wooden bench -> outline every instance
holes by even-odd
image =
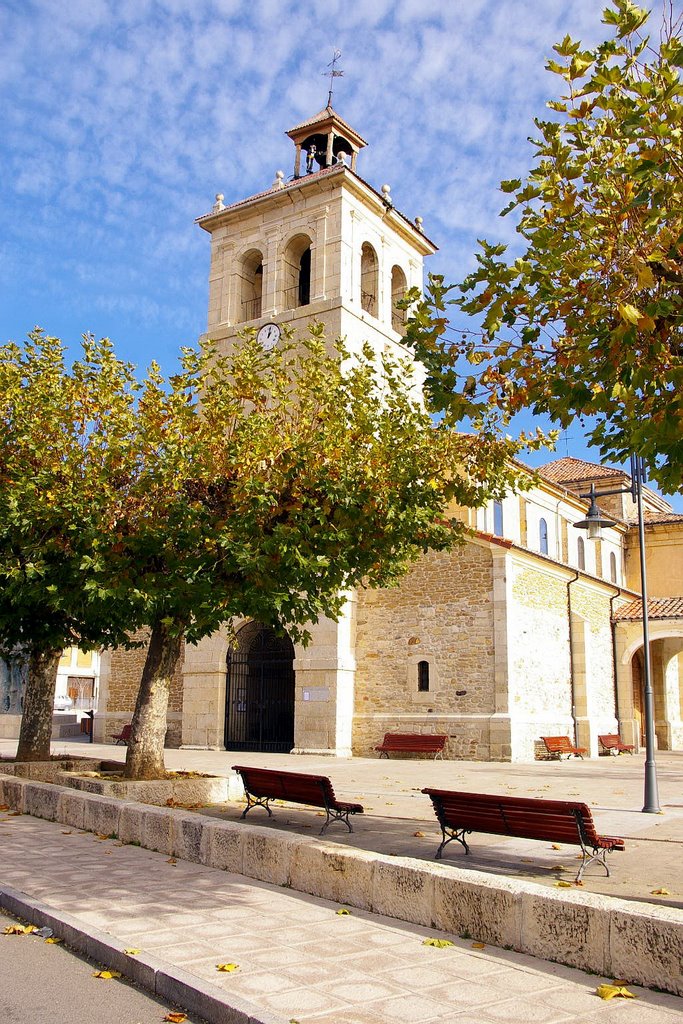
[[[117,734],[110,734],[112,739],[116,740],[116,745],[122,744],[127,746],[131,735],[131,724],[125,724],[122,728],[121,732]]]
[[[244,819],[251,808],[257,806],[264,807],[271,817],[272,813],[268,805],[271,800],[280,800],[323,808],[326,813],[326,820],[320,831],[322,835],[333,821],[344,821],[350,832],[354,831],[348,818],[350,814],[363,813],[363,805],[356,803],[341,802],[337,799],[330,779],[324,776],[242,766],[233,766],[233,770],[239,773],[243,781],[247,804],[240,818]]]
[[[623,752],[633,754],[634,746],[632,745],[624,744],[618,734],[608,734],[604,735],[599,735],[598,739],[602,747],[607,753],[617,755]]]
[[[579,845],[584,856],[575,881],[580,881],[586,867],[595,860],[604,866],[608,877],[610,872],[605,859],[607,852],[624,849],[624,839],[598,835],[589,807],[584,803],[438,790],[426,788],[421,791],[431,798],[442,832],[442,841],[436,854],[436,859],[441,859],[444,847],[454,839],[465,848],[466,855],[470,852],[465,836],[473,831],[560,843]]]
[[[438,757],[443,758],[443,752],[448,736],[435,734],[403,734],[387,733],[384,737],[382,744],[374,748],[380,752],[380,758],[384,755],[388,758],[389,752],[406,753],[434,753],[434,760]]]
[[[579,748],[572,745],[568,736],[542,736],[541,738],[546,748],[546,750],[550,758],[556,758],[560,760],[564,754],[571,756],[577,756],[583,759],[583,754],[587,752],[587,748]]]

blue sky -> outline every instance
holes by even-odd
[[[388,181],[396,206],[409,216],[422,215],[426,232],[441,248],[428,265],[451,281],[460,279],[471,265],[477,237],[513,241],[514,224],[497,216],[504,203],[498,181],[525,174],[532,156],[526,139],[557,85],[543,67],[553,45],[567,32],[589,45],[604,36],[600,0],[466,0],[315,0],[290,4],[269,0],[0,0],[0,103],[3,111],[0,153],[0,341],[22,338],[35,323],[75,346],[84,330],[113,338],[118,354],[142,366],[154,358],[170,371],[180,344],[194,344],[206,323],[209,240],[193,220],[209,210],[218,191],[228,203],[269,187],[278,168],[291,175],[294,149],[284,132],[326,105],[328,81],[321,75],[338,46],[345,76],[335,82],[334,106],[370,143],[359,159],[358,172],[376,187]],[[557,454],[598,459],[584,448],[579,426],[560,441]]]

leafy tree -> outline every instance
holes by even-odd
[[[465,532],[462,523],[448,515],[449,501],[476,506],[504,488],[511,477],[509,442],[437,428],[411,398],[404,366],[374,367],[370,357],[350,361],[337,349],[328,354],[321,327],[313,327],[305,341],[266,352],[249,337],[226,359],[209,350],[183,352],[180,371],[166,381],[154,363],[140,385],[107,343],[85,339],[84,356],[67,371],[61,342],[34,331],[25,347],[5,346],[0,352],[3,430],[0,446],[0,609],[0,642],[7,651],[18,645],[42,658],[40,671],[32,664],[39,716],[28,694],[24,720],[40,719],[41,731],[22,731],[21,756],[47,756],[56,662],[63,646],[133,645],[135,631],[147,627],[149,642],[127,756],[126,775],[139,779],[161,775],[169,688],[184,640],[195,643],[235,616],[256,617],[305,640],[307,623],[339,612],[346,588],[391,584],[422,550],[447,548]]]
[[[8,661],[19,656],[29,663],[17,757],[23,761],[49,758],[53,703],[57,668],[62,649],[73,644],[86,648],[127,641],[127,615],[117,617],[117,609],[104,605],[88,587],[90,582],[83,564],[99,533],[107,536],[109,495],[133,419],[131,405],[134,386],[131,370],[114,357],[110,343],[84,339],[84,358],[67,371],[62,343],[36,328],[22,348],[11,343],[0,347],[0,651]]]
[[[546,68],[562,80],[562,99],[548,103],[554,119],[536,120],[535,163],[526,180],[503,181],[500,188],[512,197],[502,215],[515,211],[523,247],[520,256],[508,255],[506,246],[481,241],[476,268],[460,285],[456,299],[440,278],[432,278],[429,300],[419,307],[409,337],[431,372],[428,381],[434,407],[457,417],[464,411],[496,420],[529,407],[565,427],[576,417],[590,417],[589,442],[606,458],[622,461],[631,451],[643,455],[655,480],[669,493],[681,487],[683,480],[683,91],[680,74],[683,58],[680,26],[670,14],[657,41],[642,33],[649,14],[628,0],[615,0],[603,13],[603,21],[614,29],[614,37],[589,50],[568,36],[554,48],[558,59],[549,61]],[[444,315],[450,302],[482,326],[473,328],[471,321],[456,335]]]

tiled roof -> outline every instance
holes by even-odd
[[[644,509],[644,521],[646,525],[651,525],[683,523],[683,514],[674,512],[662,512],[652,511],[648,509]]]
[[[571,457],[566,457],[546,464],[538,469],[539,474],[551,482],[560,484],[564,484],[602,478],[611,478],[628,476],[624,471],[603,465],[591,463]]]
[[[349,124],[329,105],[328,105],[320,111],[320,112],[289,130],[288,136],[303,129],[317,124],[330,118],[335,118],[337,122],[358,138],[365,144],[367,144]]]
[[[326,167],[300,177],[293,179],[282,187],[272,186],[268,189],[232,203],[225,206],[217,213],[223,213],[226,211],[234,209],[269,195],[276,195],[290,189],[298,186],[305,182],[309,182],[342,170],[343,165],[338,164],[330,167]],[[209,213],[201,216],[196,220],[201,221],[208,217],[216,215],[213,210]]]
[[[683,619],[683,596],[674,598],[648,598],[648,618],[653,619]],[[642,617],[642,599],[635,599],[616,611],[614,618],[617,621],[640,621]]]

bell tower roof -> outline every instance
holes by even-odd
[[[286,132],[289,138],[296,143],[301,142],[315,129],[321,133],[327,134],[330,130],[334,130],[338,135],[343,136],[358,149],[365,147],[367,143],[347,122],[343,120],[335,110],[328,104],[320,112]]]
[[[299,178],[303,172],[307,174],[339,164],[343,164],[355,171],[358,152],[368,144],[353,128],[339,116],[328,101],[327,106],[317,114],[289,130],[286,134],[295,144],[294,178]],[[305,160],[305,167],[302,167],[302,155]]]

